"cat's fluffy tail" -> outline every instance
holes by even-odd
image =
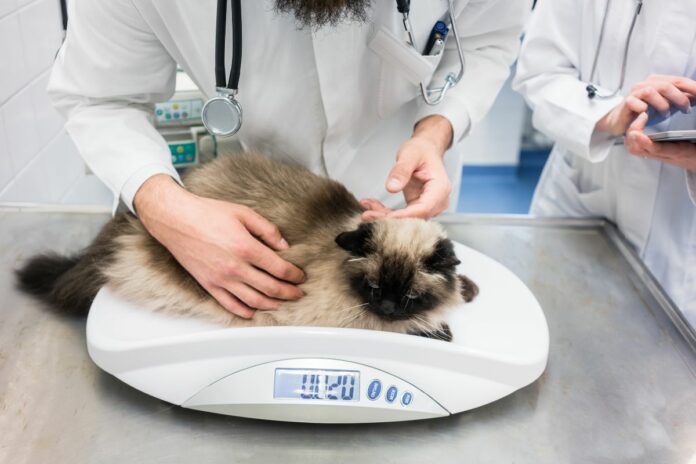
[[[61,313],[79,316],[86,315],[97,292],[105,284],[105,279],[97,267],[94,257],[88,253],[71,257],[63,256],[53,253],[34,256],[22,267],[16,271],[16,275],[19,288],[25,292],[37,297]]]

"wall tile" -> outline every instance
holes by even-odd
[[[0,17],[2,17],[9,14],[17,9],[17,6],[15,0],[0,0]]]
[[[61,199],[61,204],[102,206],[110,209],[113,204],[113,195],[109,188],[103,183],[93,173],[79,179]]]
[[[15,1],[17,8],[20,8],[29,4],[35,1],[36,0],[15,0]]]
[[[31,87],[32,101],[34,108],[38,135],[40,146],[44,146],[54,138],[63,127],[65,122],[62,116],[53,107],[46,92],[50,71],[46,71],[43,76],[34,82]]]
[[[11,14],[0,21],[0,60],[0,66],[3,70],[0,73],[0,105],[14,94],[31,79],[25,64],[24,54],[20,31],[20,27],[18,14]]]
[[[52,202],[57,203],[75,183],[80,177],[84,176],[86,172],[84,163],[78,153],[77,149],[68,135],[63,131],[42,151],[38,158],[44,173],[44,180],[49,190],[50,197]]]
[[[30,88],[26,88],[17,94],[5,104],[0,111],[4,123],[8,144],[9,153],[16,171],[20,170],[29,163],[40,150],[34,110]]]
[[[61,44],[62,34],[62,27],[60,17],[60,8],[58,0],[39,0],[18,11],[21,30],[21,36],[25,52],[27,66],[30,73],[35,76],[50,67]]]
[[[43,168],[39,162],[38,156],[24,168],[10,183],[0,194],[0,202],[17,202],[40,203],[53,203],[50,191],[45,181],[45,177]]]
[[[4,127],[0,118],[0,192],[7,185],[13,176],[15,171],[10,157]]]

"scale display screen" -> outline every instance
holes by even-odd
[[[337,401],[359,401],[360,381],[360,372],[349,370],[282,368],[276,368],[275,372],[274,385],[274,399],[291,399]]]

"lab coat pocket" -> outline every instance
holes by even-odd
[[[381,64],[377,114],[382,118],[388,117],[403,105],[417,97],[420,93],[419,83],[429,84],[442,57],[442,52],[434,56],[424,56],[393,33],[384,27],[380,27],[369,42],[367,46],[381,58]]]

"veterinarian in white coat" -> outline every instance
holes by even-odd
[[[607,99],[589,98],[586,90],[595,57],[606,6],[609,1],[605,34],[593,82],[601,95],[610,95],[619,87],[626,40],[637,6],[636,0],[540,0],[528,27],[514,85],[525,97],[534,110],[534,125],[553,139],[556,143],[533,200],[531,214],[543,216],[603,216],[614,222],[635,247],[645,262],[692,324],[696,327],[696,146],[689,144],[654,144],[643,133],[648,116],[642,113],[650,106],[663,112],[671,106],[687,111],[690,96],[696,95],[696,13],[696,2],[677,0],[646,0],[637,21],[628,52],[625,82],[616,96]],[[692,113],[674,117],[661,128],[696,128],[696,119]],[[627,133],[625,146],[620,138]]]
[[[519,47],[519,37],[532,2],[524,0],[457,0],[454,6],[467,62],[464,77],[439,106],[427,106],[420,98],[417,84],[421,79],[439,85],[448,71],[458,71],[459,61],[451,32],[443,54],[426,58],[406,44],[403,25],[394,0],[354,1],[346,3],[368,5],[366,21],[341,21],[321,27],[298,27],[297,15],[277,13],[278,6],[291,4],[297,10],[317,1],[244,0],[242,5],[243,29],[243,56],[238,99],[244,108],[244,122],[238,136],[245,147],[295,161],[346,183],[359,197],[386,198],[385,181],[392,193],[404,191],[409,207],[390,214],[413,216],[432,216],[445,210],[451,190],[457,191],[460,165],[457,149],[449,150],[444,167],[441,156],[450,144],[454,145],[486,114],[508,74]],[[69,28],[50,80],[49,91],[56,106],[68,117],[67,129],[90,168],[132,210],[136,210],[144,225],[225,308],[249,318],[253,309],[274,309],[279,299],[299,298],[298,288],[280,281],[300,282],[302,273],[270,251],[287,247],[274,226],[247,209],[195,197],[174,185],[180,181],[171,163],[169,149],[152,124],[153,104],[170,98],[174,89],[177,62],[209,97],[215,94],[214,62],[215,0],[183,1],[161,0],[74,0],[69,3]],[[412,1],[411,17],[417,43],[424,45],[435,22],[446,17],[448,0]],[[385,214],[378,202],[366,202],[375,215]],[[231,50],[231,25],[228,21],[227,50]],[[345,5],[344,0],[325,0],[324,4]],[[413,73],[426,61],[428,73]],[[452,190],[447,174],[455,181]]]

